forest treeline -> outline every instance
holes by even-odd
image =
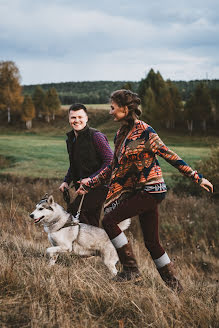
[[[66,82],[58,83],[40,84],[41,88],[46,91],[52,87],[56,89],[59,95],[61,102],[66,105],[78,102],[86,104],[104,104],[109,102],[109,97],[111,93],[115,90],[123,88],[127,83],[131,86],[132,90],[137,92],[139,83],[137,82],[115,81],[86,81],[82,82]],[[23,85],[23,93],[31,95],[35,92],[36,85]]]
[[[82,82],[64,82],[56,83],[40,84],[41,88],[45,91],[49,90],[51,88],[55,88],[57,91],[62,104],[71,104],[75,102],[81,102],[87,104],[101,104],[108,103],[109,99],[109,95],[115,90],[125,87],[129,86],[133,92],[138,92],[140,82],[132,81],[84,81]],[[203,80],[181,81],[171,81],[178,89],[183,101],[187,101],[198,85],[199,83],[203,83],[207,84],[210,89],[219,89],[219,80]],[[33,95],[36,85],[23,85],[23,93],[26,94]]]
[[[48,123],[56,117],[57,112],[60,112],[61,105],[71,104],[77,102],[88,104],[103,104],[109,102],[109,97],[112,91],[122,88],[129,89],[139,94],[142,102],[142,118],[155,126],[159,125],[169,129],[174,129],[180,127],[188,129],[191,135],[193,130],[216,131],[219,119],[219,80],[200,80],[187,82],[183,81],[178,81],[164,80],[161,74],[151,69],[145,77],[138,82],[126,81],[95,81],[55,83],[36,85],[22,86],[20,82],[21,79],[19,70],[14,62],[10,61],[0,61],[0,116],[3,121],[7,118],[8,124],[12,121],[11,117],[16,121],[21,121],[25,122],[27,128],[32,128],[32,120],[43,119]]]

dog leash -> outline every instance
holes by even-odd
[[[81,199],[80,202],[78,210],[75,217],[74,218],[75,220],[79,222],[79,219],[82,205],[84,200],[85,194],[83,194]]]
[[[58,231],[64,228],[72,226],[76,226],[76,225],[80,226],[79,218],[80,216],[81,209],[83,202],[85,194],[83,194],[81,199],[80,202],[78,210],[76,214],[76,216],[74,216],[71,214],[70,214],[68,219],[66,223],[61,227],[56,231]]]
[[[66,225],[68,224],[73,225],[79,224],[79,219],[82,205],[84,200],[85,194],[83,194],[80,201],[77,213],[76,212],[76,216],[71,215],[71,222],[67,222]],[[70,197],[69,190],[66,188],[64,188],[63,197],[64,199],[67,204],[68,207],[70,203]]]
[[[70,204],[70,196],[69,189],[75,187],[75,184],[74,183],[70,183],[69,188],[64,187],[63,196],[64,201],[68,204],[66,205],[69,206]],[[81,179],[80,180],[81,182]]]

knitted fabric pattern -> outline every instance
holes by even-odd
[[[105,135],[102,133],[98,131],[97,131],[93,134],[93,138],[94,144],[98,150],[100,156],[103,162],[101,168],[97,171],[93,173],[90,177],[91,178],[95,176],[99,173],[107,166],[110,164],[113,158],[113,153],[111,149],[108,141]]]
[[[125,198],[139,190],[143,190],[145,186],[149,186],[164,185],[164,181],[161,168],[157,159],[157,155],[162,157],[170,164],[179,170],[183,174],[193,179],[195,182],[200,183],[202,176],[195,171],[175,153],[166,146],[152,127],[143,121],[137,120],[134,126],[127,136],[121,148],[115,164],[112,171],[112,165],[109,165],[90,181],[88,185],[92,188],[101,184],[111,176],[109,187],[109,191],[106,199],[105,206],[106,207],[116,200]],[[158,190],[157,192],[166,192],[166,187],[165,190]],[[156,192],[156,187],[155,189],[151,188],[152,192]],[[118,136],[119,131],[117,133]]]

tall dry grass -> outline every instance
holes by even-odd
[[[159,276],[148,253],[144,247],[141,234],[137,220],[133,218],[133,223],[128,235],[132,242],[143,277],[143,282],[139,286],[132,283],[123,284],[113,283],[106,268],[98,258],[85,259],[71,254],[61,255],[55,267],[49,267],[45,255],[45,249],[50,245],[41,226],[34,226],[27,215],[33,210],[37,201],[47,192],[52,193],[56,201],[65,206],[62,196],[58,190],[59,181],[19,179],[7,177],[0,184],[0,256],[1,260],[0,287],[0,327],[48,327],[79,328],[108,327],[117,328],[136,327],[140,328],[147,327],[167,328],[174,327],[209,327],[214,328],[218,327],[218,286],[217,231],[218,204],[213,203],[210,198],[178,197],[170,193],[161,206],[161,239],[166,249],[178,268],[180,279],[185,290],[179,297],[164,285]]]

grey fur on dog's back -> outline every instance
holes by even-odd
[[[53,196],[46,196],[36,205],[36,209],[30,214],[31,219],[33,219],[35,223],[43,223],[45,232],[48,232],[48,238],[53,247],[47,248],[47,253],[50,259],[50,265],[54,265],[60,253],[73,251],[76,255],[93,255],[99,253],[104,263],[108,268],[112,275],[117,275],[117,270],[115,266],[118,260],[118,255],[106,232],[101,228],[96,227],[74,221],[74,217],[72,217],[73,223],[74,225],[63,227],[69,220],[70,214],[65,211],[61,206],[54,202]],[[123,231],[127,229],[131,222],[130,218],[119,223],[119,228]]]

